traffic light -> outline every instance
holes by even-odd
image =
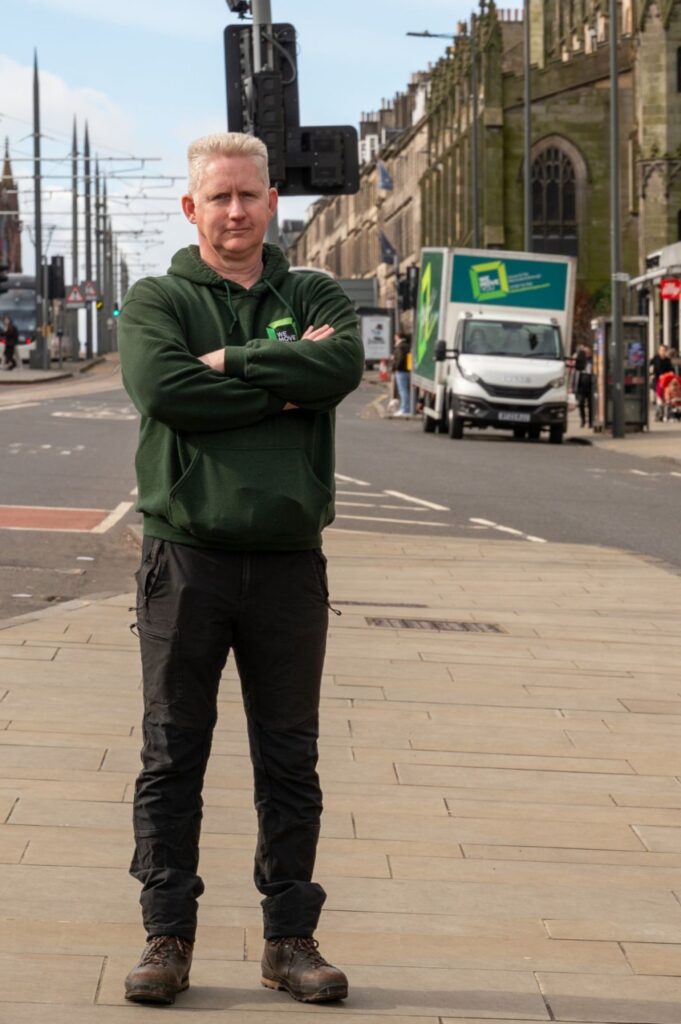
[[[9,265],[0,262],[0,294],[4,293],[8,291],[10,286],[8,277]]]
[[[226,71],[228,125],[230,131],[254,134],[263,141],[268,150],[270,179],[281,195],[329,195],[358,192],[359,185],[358,146],[356,128],[349,126],[300,126],[296,38],[295,26],[287,23],[272,24],[267,31],[261,31],[259,42],[262,70],[253,71],[254,34],[250,24],[227,26],[224,35]]]
[[[64,260],[63,256],[52,256],[50,262],[48,269],[48,300],[65,299],[64,266]]]
[[[120,315],[120,311],[118,303],[115,303],[113,307],[112,314],[113,318],[118,318]]]

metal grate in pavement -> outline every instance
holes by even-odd
[[[439,631],[484,634],[502,634],[506,631],[500,626],[495,624],[477,623],[447,620],[423,619],[389,618],[385,617],[364,617],[368,625],[382,628],[420,630],[427,631]]]
[[[378,601],[335,600],[334,605],[353,606],[370,606],[394,608],[427,608],[428,606],[424,604],[409,602]]]

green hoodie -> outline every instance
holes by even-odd
[[[334,519],[334,409],[360,382],[364,360],[356,314],[337,282],[323,274],[289,272],[287,260],[276,246],[265,244],[263,277],[250,290],[220,277],[201,259],[196,245],[176,252],[167,276],[140,279],[128,292],[120,315],[118,337],[124,386],[142,417],[137,454],[138,508],[144,515],[144,534],[191,545],[236,550],[297,550],[321,546],[321,530]],[[225,346],[225,374],[217,373],[198,360],[201,355]],[[308,326],[320,327],[328,322],[335,333],[324,341],[299,340]],[[295,403],[297,410],[282,411],[287,402]]]

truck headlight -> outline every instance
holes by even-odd
[[[463,377],[467,380],[473,382],[480,382],[480,377],[472,371],[464,369],[460,364],[459,369]]]
[[[564,386],[566,382],[566,377],[565,372],[560,376],[549,382],[549,388],[558,388]]]

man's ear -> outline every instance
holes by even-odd
[[[195,204],[193,197],[189,193],[182,196],[181,201],[182,209],[187,220],[191,223],[196,223]]]
[[[269,209],[270,217],[274,216],[277,209],[278,203],[278,193],[276,188],[269,188],[268,193],[268,205]]]

